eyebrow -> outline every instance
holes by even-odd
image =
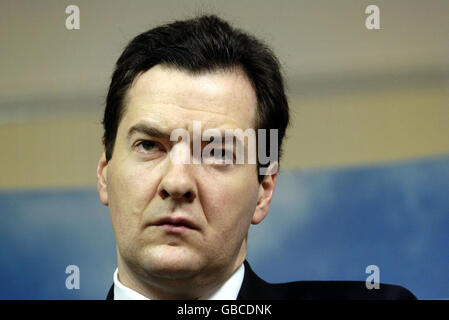
[[[160,129],[146,123],[137,123],[128,130],[127,138],[129,141],[134,134],[141,133],[151,137],[163,139],[170,140],[170,134]],[[234,141],[238,144],[234,147],[241,147],[245,148],[245,143],[240,139],[238,135],[232,134],[231,136],[233,139],[233,145]],[[222,143],[225,144],[225,129],[219,130],[222,136]],[[206,144],[211,141],[200,141]],[[212,141],[212,136],[211,139]]]
[[[129,130],[127,135],[128,141],[134,134],[138,133],[142,133],[148,136],[149,136],[157,138],[169,139],[170,138],[170,134],[159,129],[149,125],[145,123],[139,123],[137,124],[132,126]]]

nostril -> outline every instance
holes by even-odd
[[[191,191],[187,192],[186,192],[184,196],[186,200],[186,201],[191,202],[193,202],[195,198],[196,197],[194,192],[189,192]]]
[[[162,189],[164,190],[161,190],[160,195],[162,199],[167,199],[165,198],[169,197],[169,194],[166,190]]]
[[[164,200],[170,198],[171,198],[178,201],[181,200],[182,202],[182,200],[186,201],[191,202],[193,201],[195,197],[195,193],[190,191],[188,191],[184,193],[173,191],[174,192],[169,192],[165,189],[161,189],[159,192],[159,194],[163,201]]]

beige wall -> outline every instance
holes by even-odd
[[[209,0],[135,0],[131,2],[118,0],[34,1],[0,1],[0,113],[0,188],[18,188],[84,186],[94,185],[96,164],[101,152],[101,115],[105,93],[113,66],[125,44],[138,33],[162,23],[203,13],[215,13],[263,39],[273,48],[284,67],[292,112],[292,123],[285,145],[285,155],[281,165],[283,169],[359,165],[449,153],[449,41],[449,0],[422,1],[418,0],[345,0],[339,1],[317,0],[285,1],[259,0],[235,1]],[[68,31],[65,27],[65,7],[76,3],[80,9],[81,29]],[[376,3],[380,8],[381,30],[365,29],[365,7]]]
[[[385,89],[373,92],[360,92],[351,94],[347,93],[335,96],[315,97],[295,101],[293,109],[294,119],[285,147],[286,151],[284,162],[285,167],[290,168],[345,165],[354,165],[368,163],[388,161],[449,153],[449,94],[444,88],[430,87],[431,88],[395,89]]]

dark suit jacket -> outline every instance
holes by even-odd
[[[271,284],[266,282],[257,276],[250,267],[249,263],[245,259],[245,273],[243,282],[237,298],[237,300],[413,300],[417,298],[409,291],[401,286],[381,284],[379,289],[374,289],[368,290],[363,281],[303,281],[275,284]],[[107,296],[107,300],[113,300],[114,294],[112,285]]]

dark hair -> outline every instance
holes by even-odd
[[[154,28],[135,37],[127,46],[117,61],[107,96],[103,122],[104,130],[103,143],[105,147],[107,162],[112,157],[118,126],[124,111],[125,96],[137,75],[148,70],[157,64],[163,64],[194,73],[239,67],[244,71],[252,83],[255,90],[258,102],[255,129],[278,129],[278,155],[281,156],[281,146],[289,120],[289,110],[279,63],[271,50],[263,43],[251,35],[232,27],[225,21],[213,15],[209,15],[187,20],[174,22]],[[264,178],[259,174],[259,183]],[[270,150],[268,145],[266,151]]]

